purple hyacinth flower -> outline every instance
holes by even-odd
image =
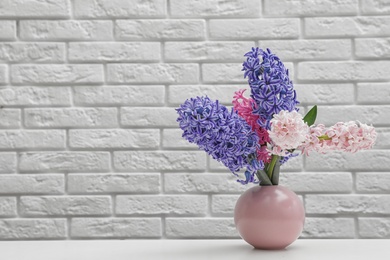
[[[287,111],[297,110],[296,105],[300,103],[296,99],[296,93],[293,87],[293,83],[289,78],[289,73],[279,58],[268,49],[264,51],[258,48],[252,48],[252,50],[244,55],[248,58],[243,64],[244,77],[248,78],[248,82],[251,88],[251,96],[254,100],[256,104],[256,108],[254,109],[253,113],[260,116],[258,123],[262,127],[270,130],[270,120],[272,119],[273,115],[278,113],[282,110],[289,110]],[[261,56],[261,62],[260,60],[259,56]]]
[[[244,185],[250,183],[258,184],[259,182],[259,181],[255,179],[255,172],[245,171],[245,180],[238,180],[236,181]]]
[[[256,152],[258,148],[258,138],[256,134],[247,123],[232,110],[230,111],[224,106],[217,101],[213,101],[207,97],[197,97],[186,100],[177,110],[179,126],[183,131],[182,137],[192,143],[197,144],[199,148],[204,150],[215,159],[221,162],[234,173],[238,172],[241,168],[246,168],[250,171],[253,172],[264,167],[264,163],[251,159],[256,157]]]

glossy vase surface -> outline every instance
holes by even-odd
[[[303,229],[305,217],[305,211],[302,202],[294,192],[285,187],[278,185],[270,186],[256,186],[249,189],[240,196],[236,203],[234,214],[235,225],[241,237],[248,243],[254,247],[260,249],[283,249],[295,241],[300,235]]]

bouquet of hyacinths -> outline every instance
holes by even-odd
[[[313,151],[321,153],[338,150],[354,153],[362,149],[370,149],[374,144],[376,137],[375,128],[357,121],[339,122],[328,128],[321,124],[314,125],[317,113],[317,106],[314,106],[304,117],[298,112],[296,94],[289,76],[289,72],[279,58],[268,49],[265,51],[258,48],[252,48],[251,52],[245,53],[246,60],[243,64],[244,77],[248,79],[250,90],[250,99],[244,96],[245,89],[236,92],[233,98],[233,106],[231,110],[207,97],[199,97],[188,99],[177,109],[179,126],[183,131],[183,137],[190,142],[196,144],[215,159],[223,163],[234,174],[239,177],[238,173],[241,169],[245,169],[244,178],[236,180],[242,184],[253,183],[259,183],[263,186],[278,184],[280,166],[291,158],[303,153],[307,155]]]

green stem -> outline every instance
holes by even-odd
[[[272,158],[267,170],[267,174],[270,180],[272,180],[272,176],[275,165],[277,161],[278,159],[279,161],[279,156],[277,155],[272,155]]]
[[[322,135],[317,138],[321,141],[324,140],[331,140],[331,138],[326,135]]]

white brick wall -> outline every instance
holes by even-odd
[[[232,217],[237,197],[248,188],[237,183],[227,169],[181,138],[174,109],[187,98],[205,94],[230,106],[234,90],[247,87],[241,69],[244,54],[253,46],[268,47],[282,59],[290,70],[303,112],[315,104],[319,105],[318,121],[330,125],[336,122],[356,119],[377,126],[378,141],[373,150],[350,154],[311,155],[292,159],[283,167],[280,182],[298,193],[305,204],[307,215],[303,238],[390,238],[390,6],[390,0],[301,0],[232,0],[222,1],[156,0],[152,1],[134,0],[1,0],[0,10],[0,240],[53,239],[160,238],[239,238]]]

